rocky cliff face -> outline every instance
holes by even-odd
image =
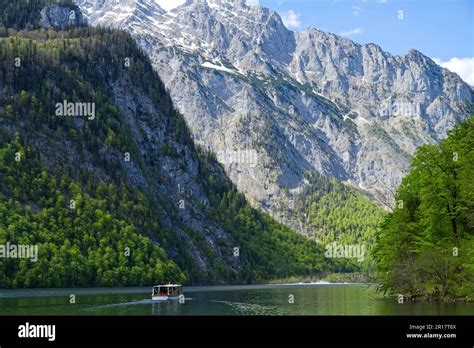
[[[62,30],[66,29],[68,27],[77,26],[81,26],[86,24],[85,20],[83,19],[81,11],[75,7],[69,6],[67,5],[51,4],[46,6],[41,10],[40,14],[39,25],[44,28],[52,28]]]
[[[406,172],[410,156],[418,145],[436,142],[446,136],[446,130],[470,116],[473,91],[458,76],[442,68],[418,51],[412,49],[406,56],[393,56],[374,44],[360,45],[343,37],[313,29],[298,34],[288,30],[277,13],[261,6],[247,6],[243,0],[191,0],[170,11],[165,11],[152,0],[133,0],[117,2],[110,0],[76,0],[90,24],[117,27],[129,31],[147,53],[193,133],[195,141],[209,147],[215,152],[231,178],[255,205],[263,208],[275,216],[292,204],[296,193],[305,185],[304,172],[315,170],[325,175],[334,177],[364,191],[382,204],[390,205],[393,192]],[[299,226],[288,216],[280,216],[288,225]]]

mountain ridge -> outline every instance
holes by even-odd
[[[145,285],[172,280],[194,284],[253,283],[296,275],[306,276],[333,269],[333,262],[324,259],[322,247],[291,230],[260,211],[253,209],[232,184],[221,166],[210,152],[195,145],[183,117],[177,110],[149,59],[127,32],[108,28],[74,27],[63,14],[75,9],[68,0],[58,5],[49,0],[37,0],[32,8],[30,1],[22,0],[7,17],[1,17],[0,30],[0,166],[0,242],[39,244],[39,263],[32,264],[15,259],[0,264],[1,284],[8,287],[89,286]],[[44,16],[43,6],[61,7],[51,13],[46,28],[40,28],[41,15],[30,15],[33,8]],[[57,107],[71,104],[93,111],[90,115],[65,112]],[[55,277],[43,277],[51,269],[59,271]],[[67,24],[52,27],[50,23]],[[130,249],[128,255],[123,254],[126,247]]]
[[[261,6],[247,6],[241,1],[190,1],[166,12],[154,2],[142,0],[133,3],[155,7],[160,14],[154,18],[135,12],[123,22],[104,22],[115,10],[106,2],[76,0],[80,8],[92,9],[91,24],[115,26],[130,32],[149,56],[191,129],[195,140],[217,153],[254,149],[258,163],[238,163],[220,159],[231,179],[255,206],[261,207],[275,217],[279,211],[276,206],[288,207],[305,185],[304,172],[315,170],[361,190],[388,209],[393,206],[394,192],[407,170],[410,156],[419,145],[436,143],[446,135],[446,131],[469,116],[474,91],[456,75],[437,65],[419,51],[411,50],[404,56],[393,56],[374,44],[361,45],[341,36],[311,28],[303,32],[293,32],[285,27],[278,13]],[[305,228],[291,218],[279,219],[304,233]]]
[[[473,96],[472,91],[458,76],[439,66],[418,51],[412,49],[404,56],[393,56],[374,44],[360,45],[346,38],[312,28],[302,32],[293,32],[285,27],[278,13],[260,6],[246,6],[243,2],[211,1],[191,1],[166,12],[154,2],[141,0],[130,2],[154,7],[159,15],[151,18],[142,12],[130,15],[125,22],[104,22],[113,12],[107,1],[93,10],[92,24],[117,26],[130,32],[151,58],[155,68],[163,79],[180,111],[184,114],[196,140],[211,148],[216,153],[231,149],[241,151],[249,147],[258,152],[259,164],[252,169],[241,163],[223,163],[232,179],[255,205],[263,207],[274,204],[276,196],[287,202],[292,199],[280,193],[283,189],[298,190],[304,186],[304,171],[313,170],[337,178],[363,190],[385,206],[391,205],[394,191],[407,169],[409,157],[419,145],[437,142],[445,136],[448,129],[468,117]],[[238,135],[244,117],[250,117],[249,136]],[[277,140],[257,146],[251,144],[268,137],[269,133]],[[96,1],[82,0],[77,2],[80,8],[90,8]],[[263,168],[270,162],[270,174]],[[268,127],[263,133],[255,129]],[[405,114],[399,110],[408,109]],[[275,157],[278,163],[271,163]]]

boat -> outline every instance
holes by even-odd
[[[152,295],[152,300],[154,301],[158,301],[177,300],[184,296],[182,290],[182,285],[174,284],[169,284],[165,285],[159,285],[153,286]]]

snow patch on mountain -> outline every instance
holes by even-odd
[[[183,5],[186,1],[187,0],[155,0],[161,8],[162,8],[167,11],[171,10],[179,6]]]

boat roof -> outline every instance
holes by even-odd
[[[165,285],[156,285],[152,287],[180,287],[183,285],[175,284],[167,284]]]

